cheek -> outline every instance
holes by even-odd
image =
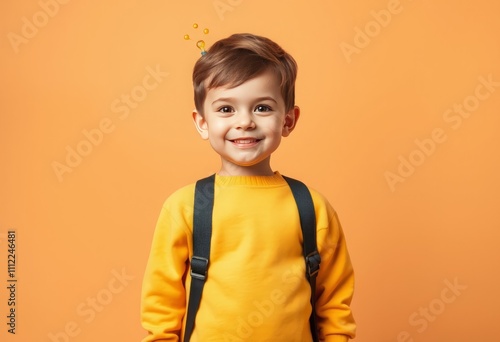
[[[277,118],[267,124],[269,125],[266,125],[266,130],[269,134],[282,136],[281,135],[284,125],[284,121],[279,118]]]
[[[219,138],[227,133],[227,129],[226,125],[222,122],[217,121],[213,121],[209,123],[209,131],[211,136],[215,138]]]

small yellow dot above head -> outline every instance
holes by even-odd
[[[196,23],[194,23],[193,25],[193,29],[194,27],[195,29],[198,28],[198,24]]]
[[[185,36],[184,34],[184,39],[187,40],[191,39],[190,38],[190,37],[187,33]]]
[[[208,34],[209,33],[209,29],[207,28],[206,28],[203,30],[204,34]]]

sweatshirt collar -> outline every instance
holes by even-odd
[[[216,183],[221,186],[267,186],[286,185],[287,183],[278,171],[274,171],[274,175],[268,176],[221,176],[216,173]]]

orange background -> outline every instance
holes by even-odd
[[[5,1],[1,6],[0,197],[0,335],[2,341],[139,341],[144,335],[139,319],[141,281],[155,224],[163,200],[174,190],[218,170],[218,158],[198,135],[189,119],[192,108],[191,70],[199,54],[193,42],[203,37],[208,45],[235,32],[250,32],[271,37],[298,60],[297,103],[303,111],[296,131],[284,141],[272,160],[275,170],[301,179],[327,196],[337,210],[345,230],[357,277],[353,309],[359,326],[357,342],[420,341],[498,341],[498,265],[500,169],[500,83],[500,5],[495,1],[372,0],[368,1],[284,1],[244,0],[71,2],[54,6],[55,0]],[[17,335],[7,334],[7,255],[6,232],[14,228],[17,233]],[[53,163],[66,164],[68,149],[78,148],[88,154],[58,177]],[[146,75],[158,67],[162,76],[156,80]],[[137,99],[124,108],[123,95]],[[95,132],[92,145],[82,131]],[[101,139],[95,130],[102,124],[106,130]],[[184,34],[190,34],[193,40],[183,41]],[[206,26],[211,32],[204,37],[202,30]],[[489,89],[481,84],[490,77]],[[459,104],[466,118],[459,116]]]

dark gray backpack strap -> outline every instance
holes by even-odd
[[[209,262],[212,227],[212,215],[214,199],[214,186],[215,174],[206,178],[197,181],[195,188],[194,208],[193,217],[193,256],[190,261],[191,265],[191,286],[187,311],[186,326],[184,336],[184,342],[189,342],[194,328],[195,319],[200,303],[203,289],[207,275]]]
[[[316,301],[315,295],[316,283],[316,278],[319,271],[319,267],[321,260],[320,256],[317,250],[316,229],[316,220],[314,206],[310,192],[305,184],[297,180],[283,176],[289,185],[297,204],[303,236],[303,251],[306,263],[306,275],[311,287],[311,300],[312,312],[310,318],[310,324],[313,341],[319,341],[316,317],[315,303]]]

